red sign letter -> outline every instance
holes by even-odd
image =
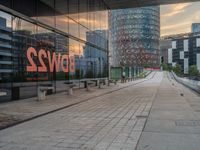
[[[60,61],[60,53],[58,53],[58,57],[56,61],[56,56],[55,52],[53,52],[52,57],[51,59],[51,55],[50,51],[46,52],[48,53],[48,58],[49,62],[50,72],[53,72],[54,68],[54,65],[57,73],[59,71]]]

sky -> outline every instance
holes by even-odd
[[[191,24],[194,23],[200,23],[200,2],[194,2],[192,3],[184,3],[169,5],[164,5],[160,6],[161,24],[160,29],[161,27],[161,36],[165,35],[169,35],[174,34],[191,32]]]

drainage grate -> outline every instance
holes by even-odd
[[[148,118],[148,116],[146,115],[137,115],[136,118]]]
[[[200,126],[200,121],[175,121],[176,126],[192,126],[190,127]]]

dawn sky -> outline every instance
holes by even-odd
[[[194,23],[200,23],[200,2],[194,2],[192,3],[185,3],[169,5],[164,5],[160,6],[161,14],[161,36],[166,35],[181,33],[186,33],[191,31],[191,24]]]

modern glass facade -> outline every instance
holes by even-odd
[[[103,78],[108,76],[108,15],[107,7],[102,0],[27,0],[2,0],[0,3],[0,81],[0,89],[7,92],[7,96],[1,97],[1,101],[7,100],[27,98],[36,95],[38,85],[45,83],[52,84],[55,88],[55,92],[63,91],[66,88],[63,82],[73,80],[80,85],[81,79],[90,78]]]
[[[160,11],[159,6],[155,6],[151,7],[147,7],[137,8],[125,9],[113,10],[109,13],[110,39],[110,47],[112,59],[111,60],[111,65],[115,67],[122,66],[130,66],[128,67],[137,66],[142,66],[146,64],[156,67],[159,63],[159,48],[160,26]]]

